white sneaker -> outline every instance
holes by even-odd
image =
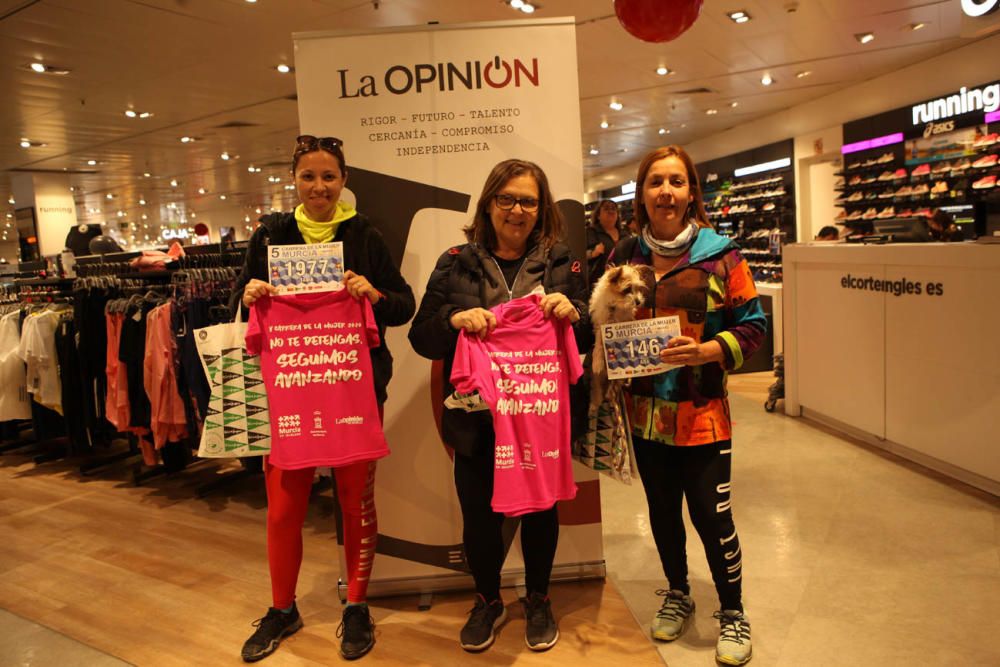
[[[660,609],[655,615],[651,624],[651,632],[654,639],[665,641],[674,641],[682,634],[688,620],[695,610],[695,604],[692,598],[678,590],[660,590],[656,591],[656,595],[664,595],[664,600]]]
[[[736,610],[724,610],[715,612],[713,616],[720,621],[720,634],[717,644],[717,651],[716,658],[718,662],[728,665],[742,665],[750,661],[752,654],[750,624],[748,619],[744,613]]]

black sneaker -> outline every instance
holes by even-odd
[[[474,607],[470,612],[470,617],[462,629],[460,636],[460,644],[463,649],[472,652],[482,651],[491,646],[495,639],[495,631],[507,619],[507,611],[501,600],[496,600],[488,604],[482,594],[477,594]]]
[[[556,644],[559,638],[559,630],[551,610],[551,604],[549,598],[539,593],[532,593],[524,600],[526,623],[525,638],[528,648],[534,651],[543,651],[547,650]]]
[[[253,662],[263,659],[275,651],[284,637],[291,635],[303,627],[303,621],[294,603],[291,612],[286,613],[274,607],[269,608],[267,614],[253,623],[257,629],[242,647],[241,656],[245,662]]]
[[[341,638],[340,653],[345,659],[352,660],[362,657],[371,650],[375,643],[374,630],[374,624],[367,605],[349,605],[344,610],[341,623],[338,629],[337,636]]]

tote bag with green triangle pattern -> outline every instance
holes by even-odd
[[[258,456],[269,453],[271,448],[271,436],[268,404],[261,369],[260,357],[249,355],[245,347],[246,322],[236,321],[194,330],[194,336],[199,356],[210,385],[211,392],[197,456],[213,458],[228,458]]]

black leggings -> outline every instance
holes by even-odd
[[[521,545],[525,563],[527,592],[547,595],[549,582],[557,545],[559,529],[558,513],[555,506],[547,510],[531,513],[512,519],[492,510],[494,458],[492,447],[480,447],[483,451],[469,457],[456,453],[454,464],[455,483],[463,515],[463,538],[467,562],[475,580],[476,590],[489,602],[500,598],[501,569],[506,556],[506,548],[519,520],[521,529]]]
[[[634,437],[635,458],[648,501],[651,528],[664,571],[671,588],[689,594],[685,528],[682,516],[682,499],[686,497],[691,520],[702,541],[722,609],[742,610],[741,588],[742,556],[732,514],[730,496],[731,462],[731,440],[698,446],[671,446]]]

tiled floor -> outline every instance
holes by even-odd
[[[731,400],[735,419],[733,493],[734,511],[744,553],[744,592],[754,638],[754,665],[784,665],[798,667],[893,665],[998,665],[991,615],[1000,592],[1000,504],[997,499],[876,450],[848,441],[804,421],[764,412],[759,397],[735,394]],[[609,576],[643,627],[660,606],[653,590],[666,586],[649,531],[642,488],[602,480],[606,558]],[[65,636],[5,612],[0,612],[0,666],[126,665]],[[713,665],[716,597],[697,535],[689,528],[689,554],[693,595],[698,605],[695,621],[678,641],[657,646],[664,662],[672,667]],[[366,663],[380,662],[374,653]]]

